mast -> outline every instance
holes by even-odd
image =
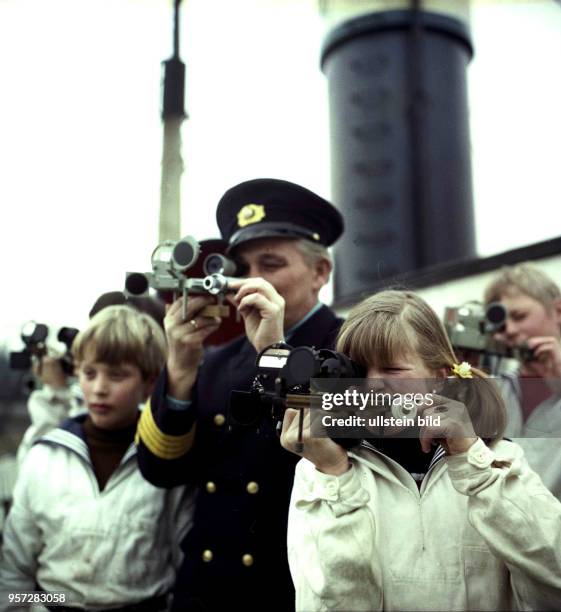
[[[184,167],[181,151],[182,146],[181,131],[183,120],[187,118],[184,106],[185,66],[179,55],[180,0],[174,0],[173,39],[173,54],[171,58],[163,62],[162,105],[161,115],[163,122],[163,148],[161,170],[159,229],[159,242],[166,240],[179,240],[181,233],[181,179]]]

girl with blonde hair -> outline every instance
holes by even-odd
[[[504,427],[504,406],[492,382],[468,364],[458,364],[439,318],[422,298],[407,291],[385,291],[370,297],[352,309],[339,334],[337,349],[367,369],[368,382],[386,389],[402,383],[442,382],[430,403],[420,408],[422,416],[438,416],[439,423],[417,428],[417,438],[395,436],[381,440],[367,439],[349,452],[328,438],[314,438],[310,432],[310,413],[305,417],[303,457],[297,466],[289,517],[288,548],[298,610],[472,610],[559,609],[561,605],[561,506],[529,467],[519,446],[500,438]],[[286,410],[281,444],[294,453],[298,448],[298,411]],[[441,392],[451,374],[466,383],[459,399],[450,399]]]

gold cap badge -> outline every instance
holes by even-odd
[[[243,206],[237,214],[238,224],[239,227],[244,227],[251,224],[259,222],[266,216],[263,204],[262,205],[250,203]]]

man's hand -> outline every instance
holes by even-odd
[[[347,451],[328,437],[311,437],[311,413],[314,412],[314,418],[320,418],[322,411],[318,410],[302,409],[297,410],[288,408],[285,413],[283,423],[281,438],[281,445],[287,450],[306,458],[314,464],[318,470],[324,473],[338,476],[348,471],[349,463]],[[299,428],[300,410],[304,410],[304,418],[302,432],[303,451],[299,452],[298,447],[300,426]]]
[[[196,379],[198,367],[203,355],[203,344],[207,337],[219,328],[221,320],[217,317],[207,317],[200,315],[201,310],[213,302],[212,298],[204,296],[198,297],[189,297],[185,321],[182,317],[183,298],[181,297],[166,308],[166,316],[164,320],[164,325],[168,347],[167,369],[168,373],[168,393],[173,397],[180,400],[190,399],[191,390]]]
[[[230,281],[230,287],[238,290],[234,296],[228,296],[228,301],[234,305],[244,320],[246,336],[258,353],[269,345],[284,340],[284,311],[285,303],[284,299],[275,289],[272,284],[261,278],[250,278],[246,279],[238,279]]]

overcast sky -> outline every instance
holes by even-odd
[[[162,128],[159,117],[160,62],[171,54],[171,1],[147,0],[0,0],[0,71],[2,99],[0,106],[0,201],[2,205],[0,248],[3,295],[0,320],[0,338],[17,336],[20,325],[30,318],[49,324],[83,326],[92,303],[104,291],[122,289],[126,270],[149,270],[149,257],[157,239]],[[218,199],[229,186],[251,177],[274,176],[299,182],[329,198],[329,163],[326,82],[318,67],[323,25],[313,0],[184,0],[182,27],[182,56],[187,66],[187,108],[190,118],[184,125],[183,233],[202,239],[218,236],[213,214]],[[561,90],[561,7],[553,1],[479,2],[471,13],[476,55],[469,69],[475,207],[479,255],[486,255],[561,235],[559,161]]]

